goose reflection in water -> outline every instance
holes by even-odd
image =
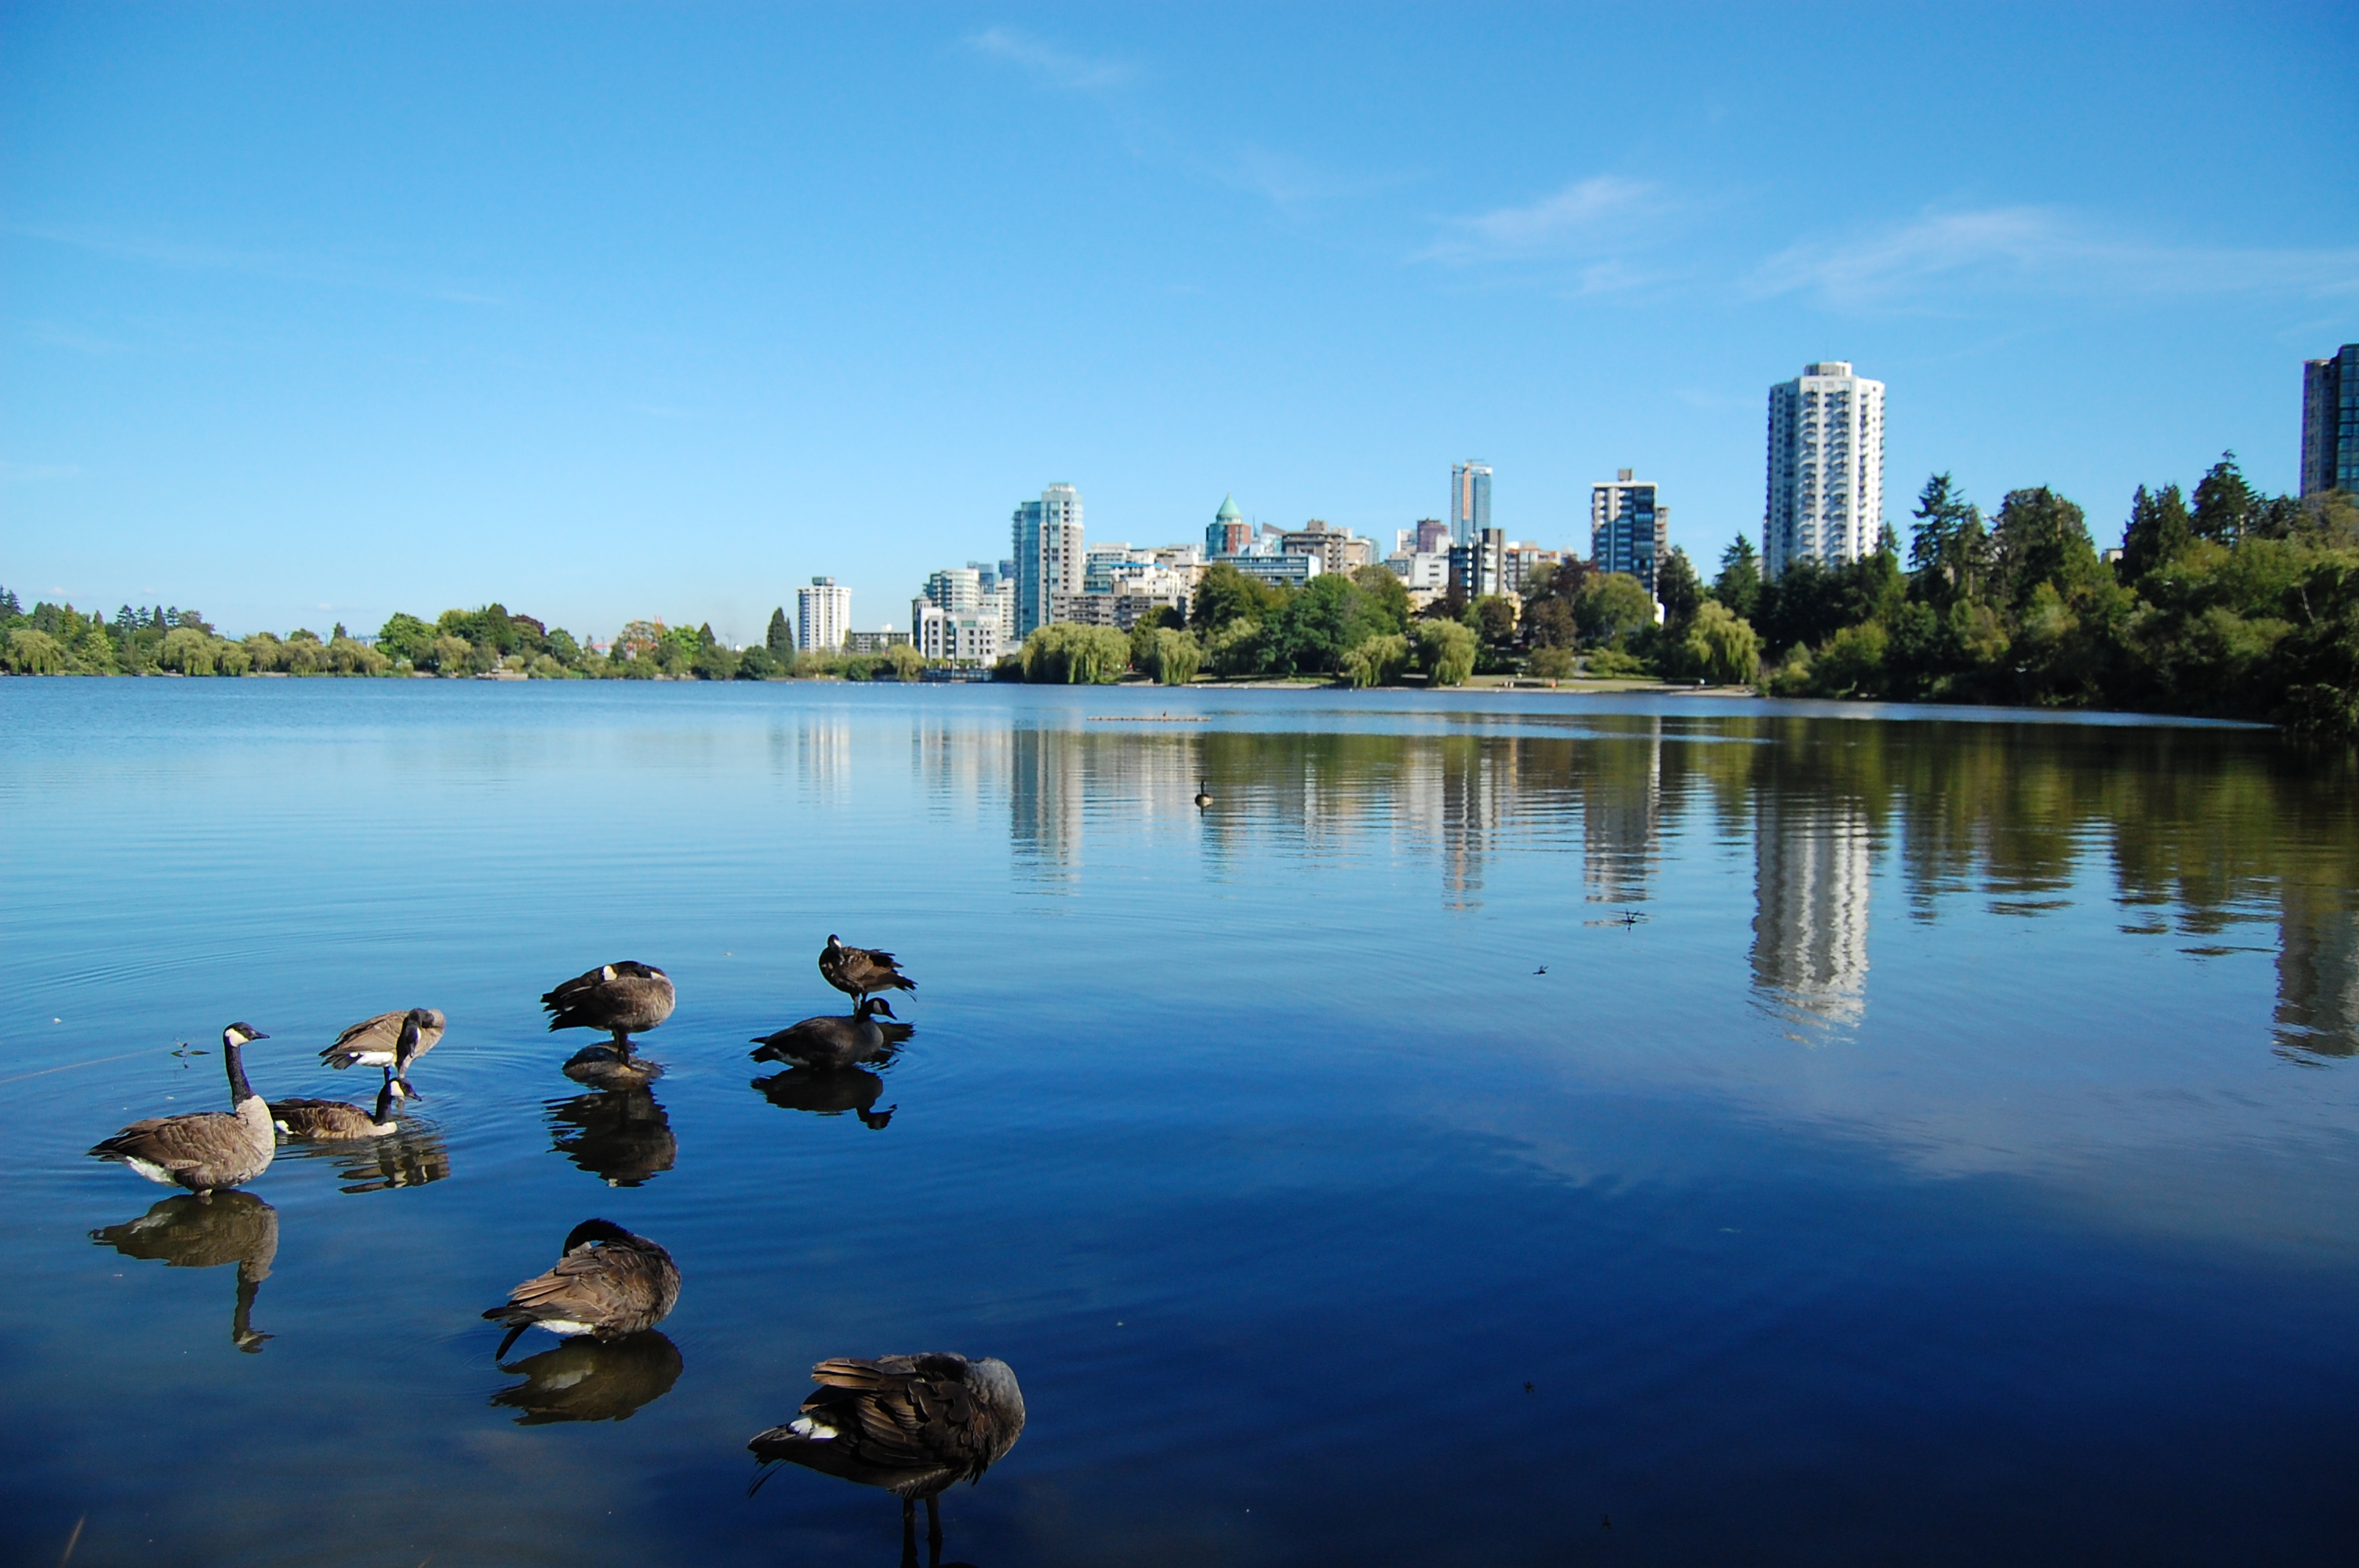
[[[323,1159],[332,1162],[342,1193],[357,1194],[423,1185],[448,1178],[451,1173],[451,1159],[442,1133],[435,1124],[420,1118],[403,1121],[394,1132],[379,1138],[338,1143],[290,1145],[280,1158]]]
[[[493,1406],[520,1411],[519,1426],[570,1422],[622,1421],[671,1390],[683,1368],[683,1359],[675,1344],[660,1332],[649,1330],[605,1342],[585,1336],[568,1339],[556,1347],[501,1366],[504,1372],[523,1377],[526,1381],[495,1391],[489,1401]]]
[[[555,1151],[565,1155],[579,1168],[599,1177],[613,1186],[636,1186],[673,1167],[678,1147],[666,1113],[648,1088],[639,1087],[587,1094],[548,1104]]]
[[[235,1263],[237,1281],[230,1336],[239,1350],[255,1354],[271,1336],[254,1331],[249,1321],[260,1282],[268,1277],[278,1246],[278,1217],[272,1206],[245,1192],[223,1191],[208,1197],[183,1195],[159,1201],[139,1218],[90,1232],[92,1240],[132,1259],[163,1261],[168,1267],[205,1269]]]
[[[897,1106],[889,1106],[880,1112],[873,1108],[885,1088],[884,1080],[875,1073],[858,1066],[830,1071],[799,1067],[752,1081],[752,1087],[777,1107],[831,1117],[851,1111],[870,1130],[886,1128]]]

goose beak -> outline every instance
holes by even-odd
[[[411,1087],[407,1079],[396,1079],[397,1090],[400,1098],[422,1102],[424,1097]]]

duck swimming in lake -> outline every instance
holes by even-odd
[[[407,1094],[406,1084],[388,1070],[372,1113],[347,1102],[312,1098],[293,1098],[269,1103],[269,1112],[276,1130],[293,1139],[316,1141],[373,1139],[391,1134],[399,1127],[393,1109],[396,1101]]]

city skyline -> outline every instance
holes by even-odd
[[[1435,511],[1434,477],[1473,452],[1496,468],[1493,524],[1510,537],[1579,547],[1591,482],[1627,465],[1676,499],[1670,538],[1701,567],[1761,516],[1761,389],[1807,362],[1843,357],[1893,387],[1887,518],[1938,469],[1988,512],[2011,487],[2053,485],[2111,541],[2138,484],[2190,483],[2227,448],[2267,491],[2297,489],[2302,364],[2359,337],[2359,194],[2339,166],[2359,122],[2340,74],[2359,39],[2347,6],[2161,13],[2128,31],[2072,9],[1843,15],[1534,8],[1341,16],[1210,7],[1167,15],[1042,6],[1020,16],[756,11],[329,10],[299,28],[227,8],[27,5],[11,13],[0,246],[10,280],[0,483],[12,587],[86,605],[174,598],[235,629],[502,601],[592,630],[658,612],[750,642],[788,585],[831,571],[868,608],[907,600],[910,571],[991,551],[1009,499],[1070,478],[1114,538],[1187,539],[1222,492],[1288,528],[1315,517],[1378,540]],[[1843,178],[1796,154],[1799,80],[1842,59]],[[1649,81],[1653,113],[1601,122],[1562,81],[1598,58]],[[1485,113],[1457,114],[1437,81],[1483,79]],[[2158,94],[2153,84],[2218,77],[2239,92]],[[1931,59],[1955,90],[1924,91]]]

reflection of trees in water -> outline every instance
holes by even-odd
[[[2070,905],[2095,869],[2106,866],[2127,929],[2202,937],[2258,922],[2279,925],[2279,1039],[2305,1052],[2359,1051],[2350,888],[2359,887],[2359,821],[2354,821],[2352,758],[2312,753],[2260,730],[1973,721],[1886,721],[1766,713],[1738,716],[1551,715],[1484,721],[1499,732],[1383,734],[1117,727],[1017,730],[1005,737],[1006,773],[978,759],[971,777],[1005,776],[1018,874],[1054,884],[1077,877],[1086,837],[1103,822],[1188,824],[1216,877],[1251,855],[1334,858],[1381,850],[1433,860],[1447,905],[1476,906],[1487,860],[1502,849],[1569,849],[1576,813],[1588,896],[1610,903],[1644,899],[1665,841],[1698,809],[1723,841],[1750,838],[1756,856],[1755,980],[1775,998],[1816,999],[1813,1017],[1857,1016],[1864,998],[1867,886],[1878,856],[1889,852],[1910,917],[1934,923],[1957,897],[1979,898],[1992,915],[2036,919]],[[942,790],[967,787],[959,752],[980,738],[945,730],[920,748]],[[1201,777],[1216,801],[1199,819],[1190,799]]]
[[[271,1336],[255,1332],[249,1322],[260,1282],[268,1277],[278,1246],[278,1216],[273,1207],[249,1193],[225,1190],[206,1197],[186,1195],[159,1201],[139,1218],[90,1232],[92,1239],[129,1258],[164,1261],[168,1267],[204,1269],[234,1263],[238,1271],[230,1337],[238,1349],[254,1354]]]
[[[622,1421],[670,1390],[683,1368],[683,1359],[676,1346],[664,1334],[649,1330],[607,1341],[577,1335],[555,1347],[503,1366],[502,1370],[526,1380],[494,1392],[489,1402],[495,1407],[519,1410],[516,1425],[534,1425],[570,1422]]]
[[[610,1186],[636,1186],[673,1166],[678,1148],[667,1115],[651,1090],[643,1087],[587,1094],[547,1104],[556,1150],[582,1169],[603,1179]]]

